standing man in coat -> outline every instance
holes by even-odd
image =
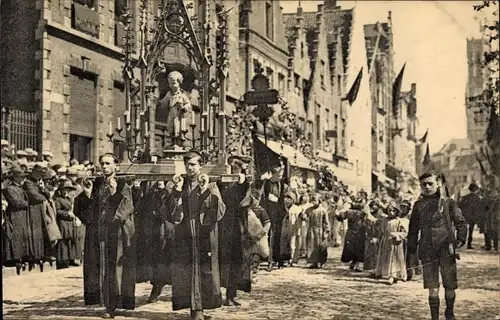
[[[96,179],[93,186],[83,186],[83,192],[75,199],[75,214],[86,225],[84,257],[84,299],[86,305],[94,305],[98,304],[107,308],[103,318],[114,318],[117,308],[130,309],[135,309],[135,269],[136,265],[135,234],[131,186],[123,180],[117,180],[116,175],[118,160],[113,154],[107,153],[100,156],[99,160],[104,176]]]
[[[408,252],[414,254],[418,249],[419,257],[422,262],[424,288],[429,289],[429,304],[432,320],[439,320],[439,308],[440,304],[439,291],[440,284],[439,273],[441,274],[442,281],[445,292],[446,307],[445,316],[446,320],[454,320],[455,291],[458,287],[456,258],[455,249],[462,247],[465,243],[467,232],[466,222],[454,200],[445,196],[445,191],[439,189],[436,175],[432,173],[424,173],[419,178],[423,195],[415,204],[411,215],[408,239]],[[456,230],[456,240],[454,235]]]
[[[232,174],[239,174],[239,181],[228,186],[222,193],[223,200],[226,205],[226,213],[220,222],[219,231],[219,257],[221,281],[221,286],[226,288],[226,299],[225,304],[229,306],[239,306],[240,304],[236,299],[238,289],[247,292],[251,292],[251,281],[250,258],[251,260],[250,243],[248,237],[248,206],[241,205],[245,198],[250,196],[250,183],[246,181],[243,173],[244,167],[244,162],[238,157],[232,157],[229,161],[232,170]]]
[[[27,174],[19,166],[15,165],[10,169],[11,178],[11,182],[2,188],[2,192],[8,204],[6,210],[5,222],[3,239],[3,258],[5,262],[11,262],[16,264],[16,271],[19,276],[23,264],[30,255],[29,245],[29,237],[30,233],[29,229],[28,202],[28,197],[24,191],[23,187]]]
[[[50,192],[46,189],[42,179],[48,168],[44,168],[38,164],[34,164],[32,171],[23,185],[24,190],[28,197],[29,211],[28,209],[30,240],[29,245],[31,254],[30,269],[34,264],[38,263],[42,272],[45,255],[45,248],[46,230],[43,217],[45,212],[45,203],[50,196]]]
[[[479,188],[476,183],[472,183],[469,187],[470,193],[462,198],[459,202],[459,207],[462,211],[464,217],[467,222],[468,226],[467,249],[473,249],[472,245],[473,235],[474,226],[479,224],[481,217],[484,216],[484,209],[483,202],[479,195]]]
[[[205,319],[203,309],[213,309],[221,307],[221,300],[218,250],[218,223],[224,215],[226,208],[216,183],[209,183],[207,174],[201,174],[202,162],[201,154],[194,152],[188,152],[184,157],[184,163],[187,175],[185,180],[179,176],[174,177],[175,187],[171,198],[172,210],[169,216],[169,221],[175,224],[174,239],[172,258],[172,299],[173,309],[177,310],[189,308],[191,312],[191,318],[197,320]]]

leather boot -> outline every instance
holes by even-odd
[[[447,320],[455,320],[454,313],[454,307],[455,299],[455,295],[451,296],[453,297],[449,297],[445,296],[446,303],[445,318]]]
[[[439,296],[435,297],[429,297],[429,305],[430,309],[431,317],[432,320],[439,320],[439,313],[440,301]]]

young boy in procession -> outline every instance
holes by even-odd
[[[301,221],[299,217],[302,210],[296,203],[295,193],[289,191],[285,196],[285,208],[287,209],[287,213],[283,221],[281,244],[282,254],[284,260],[289,260],[289,265],[292,266],[298,262],[299,258],[299,248],[301,232]]]
[[[366,223],[366,231],[365,250],[363,268],[364,271],[369,271],[372,277],[376,276],[375,275],[374,271],[376,267],[378,254],[379,250],[380,238],[379,225],[375,222],[384,215],[383,210],[380,205],[380,201],[378,199],[370,200],[369,209],[370,207],[370,215],[367,216]]]
[[[445,297],[446,305],[445,320],[454,320],[455,291],[458,287],[456,259],[457,255],[455,250],[464,246],[467,235],[467,224],[454,200],[447,197],[444,190],[439,187],[437,176],[431,172],[426,172],[419,177],[422,193],[421,199],[417,200],[412,211],[410,220],[408,242],[408,253],[413,254],[417,252],[422,263],[424,288],[428,289],[429,293],[428,301],[432,320],[439,320],[440,303],[439,290],[440,284],[439,273],[441,274],[442,282],[445,289]],[[456,239],[454,237],[456,228]]]
[[[312,206],[309,208],[307,213],[309,225],[308,232],[308,251],[310,255],[308,261],[312,265],[308,268],[313,269],[322,268],[327,259],[326,249],[330,231],[331,230],[327,212],[321,201],[320,197],[318,195],[314,195],[311,199]]]
[[[366,230],[364,221],[366,217],[367,210],[364,198],[358,197],[350,207],[347,207],[339,212],[337,219],[340,221],[347,219],[348,223],[348,226],[341,258],[341,262],[350,264],[349,268],[360,273],[359,263],[365,262],[364,261]]]

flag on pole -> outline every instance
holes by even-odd
[[[398,109],[400,96],[402,83],[406,63],[405,63],[402,68],[400,72],[396,78],[392,88],[393,108],[393,114],[396,115],[398,114]]]
[[[491,110],[490,113],[488,126],[486,132],[487,141],[490,143],[495,139],[499,139],[500,132],[500,128],[499,117],[495,112],[495,110]]]
[[[359,92],[360,87],[363,74],[363,67],[362,67],[359,72],[353,84],[346,97],[349,102],[349,103],[351,106],[356,99]]]
[[[422,164],[425,166],[429,166],[431,164],[430,151],[429,145],[427,142],[426,150],[423,160]]]
[[[429,130],[428,128],[425,133],[422,137],[422,138],[419,139],[419,143],[424,144],[422,143],[427,143],[427,138]]]
[[[488,175],[486,169],[485,169],[483,164],[482,161],[477,153],[476,154],[476,159],[479,164],[481,172],[481,173],[483,176],[487,176]]]

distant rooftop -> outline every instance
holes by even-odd
[[[444,145],[434,156],[439,155],[445,155],[450,154],[455,151],[464,150],[469,150],[474,149],[474,146],[472,142],[467,138],[454,138],[456,139],[452,139],[446,143]]]
[[[342,9],[338,6],[333,9],[324,8],[324,20],[326,25],[327,37],[327,47],[333,49],[334,46],[330,46],[330,44],[337,42],[337,37],[340,33],[343,53],[343,60],[344,74],[347,73],[352,32],[353,22],[353,9]],[[304,22],[303,26],[307,30],[309,30],[316,27],[316,16],[317,12],[303,12],[302,15]],[[297,13],[291,13],[287,14],[283,14],[285,26],[288,30],[296,26]]]

